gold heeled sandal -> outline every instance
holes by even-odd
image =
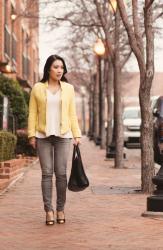
[[[55,221],[54,220],[54,212],[53,211],[50,211],[46,212],[46,225],[54,225]]]
[[[64,211],[57,211],[57,223],[60,224],[64,224],[66,220],[65,219]]]

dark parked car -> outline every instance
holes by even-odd
[[[153,109],[154,123],[154,158],[155,162],[159,164],[163,164],[163,96],[160,96],[157,100],[155,104]]]

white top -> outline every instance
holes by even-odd
[[[61,135],[60,130],[61,112],[61,89],[60,89],[54,94],[49,90],[47,88],[47,96],[46,115],[46,127],[45,132],[46,130],[46,135],[37,131],[36,132],[36,137],[39,138],[44,138],[49,136],[52,135],[58,136],[64,138],[73,138],[72,133],[73,132],[69,131],[63,135]]]

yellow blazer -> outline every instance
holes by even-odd
[[[30,96],[29,108],[28,125],[28,137],[34,137],[36,133],[36,131],[38,131],[45,134],[46,135],[45,129],[46,125],[46,90],[48,86],[48,82],[45,83],[39,82],[33,86]],[[81,137],[81,133],[78,122],[77,115],[76,116],[75,97],[74,88],[71,84],[61,81],[60,80],[61,90],[61,120],[60,124],[61,134],[64,134],[70,130],[72,131],[73,137]]]

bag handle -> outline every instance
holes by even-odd
[[[72,161],[76,160],[75,159],[76,152],[76,148],[74,144],[73,152]]]
[[[81,161],[81,155],[80,150],[78,145],[74,145],[74,150],[76,154],[77,152],[78,159],[79,157]]]

